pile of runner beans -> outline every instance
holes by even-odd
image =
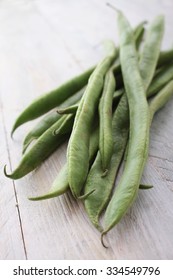
[[[87,214],[92,223],[101,233],[101,239],[103,243],[103,236],[120,221],[136,199],[139,188],[147,189],[153,186],[140,185],[143,170],[148,156],[150,127],[154,115],[170,98],[173,93],[173,49],[165,51],[160,51],[164,30],[164,16],[158,16],[145,28],[146,21],[141,23],[133,30],[128,21],[121,11],[117,11],[117,16],[119,35],[119,48],[115,47],[113,42],[110,43],[109,53],[95,66],[65,83],[58,88],[36,99],[19,115],[12,129],[12,134],[21,125],[43,115],[48,112],[34,127],[26,136],[23,143],[23,156],[18,166],[11,174],[7,174],[6,166],[4,170],[6,176],[13,179],[19,179],[35,169],[63,143],[69,138],[67,150],[67,162],[61,169],[47,194],[29,199],[34,201],[52,198],[61,195],[70,190],[75,199],[81,199],[84,203]],[[120,180],[114,190],[115,180],[122,160],[124,167]],[[100,223],[100,217],[103,213],[103,224]],[[34,139],[34,144],[27,149]]]

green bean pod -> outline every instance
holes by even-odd
[[[64,115],[61,119],[60,119],[47,130],[37,139],[36,143],[32,146],[28,152],[24,154],[18,166],[11,174],[7,174],[5,166],[4,172],[6,176],[13,179],[17,179],[21,178],[26,175],[32,171],[37,167],[49,156],[67,139],[72,129],[74,116],[72,114],[71,117],[71,127],[69,121],[69,116]],[[65,118],[68,122],[69,129],[68,133],[66,127],[65,127],[66,131],[66,134],[64,134],[64,127],[61,126],[61,130],[58,135],[54,136],[53,134],[56,129],[60,127],[60,124],[64,123],[65,126],[65,120]]]
[[[94,188],[95,190],[85,201],[85,208],[90,219],[93,224],[94,224],[100,231],[101,227],[99,223],[99,219],[100,215],[106,206],[108,202],[114,185],[114,181],[120,164],[125,150],[128,138],[129,128],[129,112],[128,103],[125,93],[121,98],[113,117],[113,134],[114,144],[113,153],[109,169],[109,172],[105,178],[102,178],[101,161],[100,154],[98,153],[95,161],[89,173],[85,186],[85,193],[91,192]],[[158,50],[160,42],[160,36],[158,36],[156,41],[151,40],[149,35],[147,37],[147,43],[144,47],[144,54],[146,54],[145,48],[149,46],[155,51],[159,54]],[[150,64],[143,63],[142,67],[146,67],[146,72],[149,67],[153,68],[153,64],[154,66],[159,56],[155,56],[155,60],[152,60]],[[150,80],[153,75],[153,71],[148,70],[151,76],[149,79]],[[113,93],[116,97],[117,92]],[[122,90],[119,94],[122,95]],[[141,57],[142,59],[143,52]],[[147,87],[147,85],[144,86]]]
[[[147,22],[148,21],[144,21],[142,22],[138,25],[136,27],[134,30],[134,38],[137,51],[138,49],[139,51],[139,48],[141,44],[143,38],[144,32],[145,34],[145,30],[144,26]]]
[[[48,199],[56,197],[61,195],[67,192],[69,188],[69,186],[67,176],[68,173],[67,164],[63,164],[65,165],[63,166],[58,174],[58,175],[53,182],[51,187],[48,193],[45,194],[40,196],[34,197],[29,197],[28,199],[32,201],[36,201]]]
[[[130,130],[128,154],[123,174],[113,196],[110,201],[105,213],[104,226],[104,230],[102,233],[102,237],[107,232],[115,225],[117,224],[132,204],[137,195],[143,170],[147,159],[149,138],[150,117],[148,105],[145,96],[144,87],[147,89],[147,83],[152,79],[150,78],[145,80],[143,87],[143,84],[139,73],[133,40],[131,34],[132,33],[128,22],[125,18],[122,13],[118,12],[118,23],[120,34],[120,56],[124,81],[127,94],[130,114]],[[160,47],[160,42],[156,40],[156,48]],[[133,73],[133,77],[131,77],[131,73]]]
[[[126,109],[128,105],[126,96],[123,95],[113,115],[112,124],[113,141],[114,143],[113,148],[113,152],[107,176],[103,177],[102,175],[103,173],[101,157],[100,152],[98,152],[95,160],[93,164],[87,177],[86,183],[85,185],[84,194],[91,192],[92,190],[96,190],[87,198],[86,198],[84,202],[86,211],[88,215],[90,220],[94,225],[98,229],[101,231],[102,229],[99,223],[99,219],[100,215],[107,204],[109,200],[114,184],[115,177],[122,159],[128,138],[129,125],[128,116],[129,112]]]
[[[112,125],[113,127],[113,134],[114,144],[113,153],[110,165],[110,170],[106,177],[102,177],[102,169],[100,153],[98,153],[88,175],[85,186],[84,193],[88,193],[95,190],[84,202],[86,211],[90,220],[97,229],[102,230],[102,228],[99,222],[99,218],[104,209],[107,205],[111,195],[114,186],[114,182],[117,172],[122,160],[127,143],[128,138],[129,126],[129,113],[127,99],[125,95],[121,97],[121,99],[113,115]],[[169,91],[162,89],[161,91],[165,102],[171,95],[171,91],[172,81],[171,85],[165,87],[169,87]],[[149,189],[153,187],[140,184],[139,189]],[[150,106],[150,111],[156,112],[163,105],[162,105],[154,109],[151,109],[151,103]],[[157,101],[157,97],[160,93],[152,99]],[[152,106],[153,108],[157,105],[155,101]]]
[[[26,136],[23,143],[23,148],[22,153],[24,154],[29,145],[33,142],[32,141],[37,139],[48,129],[56,122],[62,117],[62,115],[57,113],[58,112],[52,111],[54,112],[51,112],[38,122],[34,127]],[[60,113],[68,114],[72,113],[76,113],[78,106],[78,105],[71,106],[69,107],[64,107],[71,104],[72,104],[76,102],[82,97],[84,90],[85,89],[83,89],[73,96],[69,98],[59,107],[58,111],[60,111]],[[121,90],[114,91],[114,95],[113,100],[115,104],[117,101],[121,96],[123,92],[122,88]],[[70,109],[74,108],[73,109],[73,110]],[[59,123],[60,125],[62,124],[60,123]]]
[[[66,100],[68,98],[80,90],[86,85],[91,74],[95,68],[96,67],[93,67],[81,74],[66,82],[56,89],[39,97],[32,102],[18,117],[15,122],[12,129],[12,133],[10,134],[13,134],[16,129],[21,125],[27,122],[37,118],[46,113],[52,109],[56,107]]]
[[[171,80],[173,79],[173,63],[164,66],[154,78],[151,84],[151,85],[148,90],[147,93],[148,96],[152,96],[154,95],[164,86]]]
[[[33,142],[32,141],[37,139],[48,129],[63,116],[54,111],[52,112],[51,112],[38,122],[34,127],[27,135],[24,140],[23,144],[23,148],[22,153],[24,154],[29,145]],[[83,88],[82,90],[77,93],[73,96],[67,99],[61,106],[59,110],[60,110],[60,113],[68,114],[71,113],[76,113],[78,106],[77,104],[72,107],[73,106],[67,107],[64,106],[70,105],[76,102],[82,97],[84,90]],[[114,95],[113,100],[115,104],[117,101],[121,96],[123,92],[122,88],[121,90],[114,91]],[[60,121],[59,124],[61,125]],[[74,108],[73,109],[73,110],[70,109]],[[68,109],[68,113],[67,111]]]
[[[48,129],[62,117],[61,115],[54,111],[52,112],[51,112],[38,122],[34,127],[26,136],[23,142],[23,145],[22,154],[24,154],[29,146],[33,141],[34,140],[36,140]]]
[[[161,51],[160,55],[158,60],[157,67],[160,67],[168,63],[170,63],[170,61],[173,61],[173,50],[172,48],[170,49],[165,51]]]
[[[146,23],[146,21],[144,21],[142,22],[135,27],[134,32],[134,37],[137,51],[139,48],[141,43],[145,30],[144,26]],[[116,77],[118,73],[119,75],[121,72],[121,65],[119,60],[118,60],[113,67],[113,72]]]
[[[86,211],[90,220],[97,229],[102,230],[102,228],[99,223],[99,219],[100,215],[108,204],[114,185],[114,182],[125,151],[127,146],[128,137],[129,131],[129,113],[127,99],[124,94],[121,98],[116,110],[113,115],[112,125],[113,127],[113,141],[114,141],[112,158],[110,164],[109,172],[106,177],[102,177],[102,167],[100,153],[98,152],[97,156],[91,168],[87,178],[85,186],[84,193],[88,193],[95,190],[84,202]],[[141,190],[143,185],[140,185]]]
[[[42,118],[26,136],[23,142],[23,148],[22,153],[24,154],[26,150],[31,143],[32,141],[37,139],[48,129],[56,122],[62,117],[62,116],[55,111],[52,111]],[[84,87],[79,91],[62,103],[59,108],[63,109],[64,108],[65,108],[74,104],[80,100],[84,92],[86,87]]]
[[[152,99],[149,105],[150,109],[150,122],[152,122],[153,117],[155,113],[163,107],[173,95],[173,78],[165,87],[161,89],[157,95],[153,98]]]
[[[112,46],[113,51],[110,56],[108,56],[99,63],[89,79],[88,85],[81,101],[78,108],[75,119],[73,129],[68,146],[67,152],[68,170],[68,177],[70,188],[75,198],[79,197],[88,173],[89,163],[89,137],[90,133],[93,123],[99,99],[103,87],[104,77],[106,73],[117,56],[117,52],[113,44]]]
[[[152,78],[153,78],[156,67],[160,52],[160,47],[163,36],[164,30],[164,17],[162,16],[157,16],[153,22],[151,24],[148,29],[146,33],[146,38],[144,42],[144,45],[142,55],[140,58],[139,64],[139,68],[141,76],[145,86],[145,88],[149,88],[148,87],[151,82]],[[156,46],[153,52],[153,47],[156,42]]]
[[[113,96],[115,89],[115,84],[116,84],[114,76],[112,72],[112,70],[109,70],[105,77],[103,92],[100,100],[99,107],[99,121],[100,119],[99,126],[99,148],[101,156],[102,162],[102,168],[104,173],[107,172],[109,163],[111,159],[113,147],[112,123],[112,110]]]
[[[47,199],[56,197],[62,194],[63,194],[69,190],[68,175],[68,167],[66,162],[62,168],[53,183],[48,193],[37,197],[30,197],[29,200],[35,201]],[[98,128],[96,128],[92,133],[90,139],[89,151],[89,155],[90,165],[92,164],[96,153],[97,153],[99,140],[99,135]]]

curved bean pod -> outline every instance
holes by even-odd
[[[138,66],[129,24],[123,15],[119,11],[118,16],[118,22],[120,34],[121,48],[120,55],[125,86],[128,98],[130,113],[130,132],[128,153],[123,174],[112,198],[105,212],[104,227],[104,231],[102,232],[102,236],[112,228],[116,224],[117,224],[132,204],[137,195],[143,170],[147,157],[149,138],[149,128],[150,122],[148,105],[146,101],[145,94],[141,78],[138,71]],[[123,30],[126,30],[126,33],[122,34]],[[133,73],[133,80],[131,77],[131,73]]]
[[[32,141],[37,139],[48,129],[63,116],[59,115],[56,111],[52,111],[54,112],[51,112],[47,115],[42,118],[26,136],[23,142],[23,149],[22,153],[24,154],[27,148],[30,144]],[[83,88],[65,101],[62,104],[59,108],[65,108],[66,106],[70,106],[79,101],[82,96],[84,92],[86,87]]]
[[[29,146],[32,142],[32,141],[37,139],[48,129],[56,122],[62,117],[61,115],[56,112],[50,112],[49,114],[45,116],[42,120],[37,123],[34,127],[26,136],[23,142],[23,145],[22,154],[24,154]]]
[[[122,160],[127,143],[128,138],[129,126],[129,113],[127,99],[125,95],[121,97],[121,99],[114,113],[112,122],[113,124],[113,133],[114,145],[112,158],[111,160],[109,172],[107,176],[103,178],[102,175],[102,169],[100,153],[98,152],[97,156],[91,168],[86,181],[84,193],[88,193],[95,190],[84,202],[86,211],[88,216],[90,220],[96,228],[102,231],[102,228],[99,223],[99,218],[104,209],[107,205],[110,198],[111,193],[114,186],[114,182],[117,172]],[[151,186],[147,186],[140,184],[139,189],[145,189],[153,187]],[[167,96],[171,95],[170,90],[165,92]],[[159,107],[156,109],[150,109],[155,112]],[[158,97],[156,96],[153,100]],[[153,103],[156,104],[156,102]],[[127,152],[126,155],[127,158]]]
[[[69,186],[68,182],[67,177],[68,172],[67,165],[66,163],[61,169],[56,178],[52,184],[51,188],[50,188],[49,192],[43,195],[35,197],[29,197],[28,199],[33,201],[37,201],[42,200],[53,198],[61,195],[68,191],[69,187]]]
[[[118,168],[121,162],[126,146],[128,138],[129,124],[129,114],[128,103],[125,93],[121,98],[113,117],[113,132],[114,146],[113,153],[110,165],[109,172],[105,178],[101,177],[102,173],[101,168],[101,161],[100,154],[98,153],[95,161],[88,175],[85,187],[85,193],[91,192],[94,188],[96,189],[85,201],[85,208],[90,219],[93,224],[99,229],[101,229],[99,223],[99,219],[100,215],[106,206],[109,200],[111,194]],[[147,45],[153,48],[158,48],[158,43],[150,39],[148,35],[147,41]],[[146,68],[146,72],[149,67],[155,65],[158,57],[156,55],[154,60],[151,61],[152,65],[149,63],[142,66]],[[149,71],[151,78],[153,75],[153,71]],[[145,50],[147,46],[145,46],[144,49]],[[116,92],[113,94],[117,94]],[[147,87],[147,85],[144,86]],[[119,93],[122,94],[122,92]]]
[[[49,128],[57,121],[62,117],[61,115],[56,112],[52,112],[47,115],[38,123],[35,126],[27,135],[24,140],[23,144],[23,148],[22,153],[24,154],[26,150],[31,143],[32,141],[37,139]],[[82,90],[75,95],[71,97],[62,104],[62,108],[61,110],[65,113],[64,111],[68,109],[67,108],[63,108],[68,105],[73,104],[73,102],[77,102],[82,96],[84,91]],[[114,103],[122,96],[123,91],[122,89],[114,92],[114,95],[113,99]],[[74,108],[73,113],[76,113],[77,108],[76,104],[76,111],[74,106]],[[60,125],[62,124],[60,123],[59,123]]]
[[[19,115],[14,124],[12,130],[11,134],[13,134],[16,129],[21,125],[38,117],[46,113],[52,109],[56,107],[66,100],[68,98],[80,90],[86,85],[91,74],[95,68],[96,67],[91,68],[80,75],[75,77],[62,85],[56,89],[50,92],[39,97],[35,100]]]
[[[75,119],[72,133],[70,139],[67,152],[68,168],[68,177],[70,188],[74,197],[79,197],[88,172],[89,164],[89,137],[99,99],[103,85],[105,75],[111,65],[115,59],[117,54],[115,47],[112,45],[113,50],[110,56],[107,57],[99,63],[89,79],[88,85],[81,101],[78,108]]]
[[[53,183],[48,193],[37,197],[30,197],[29,200],[35,201],[47,199],[56,197],[62,194],[63,194],[69,190],[68,175],[68,167],[66,162],[62,168]],[[98,149],[99,135],[98,128],[96,128],[92,133],[90,138],[89,153],[89,157],[90,165],[91,165],[96,154]]]
[[[71,116],[71,127],[69,121],[69,116],[64,116],[60,119],[47,130],[43,133],[41,137],[39,137],[35,144],[34,144],[28,152],[24,154],[18,166],[11,174],[7,174],[5,166],[4,172],[6,176],[13,179],[17,179],[21,178],[26,175],[32,171],[37,167],[61,145],[68,137],[72,129],[74,116],[72,114]],[[68,120],[69,129],[68,134],[66,129],[66,134],[64,134],[64,131],[62,126],[61,125],[61,130],[58,135],[54,136],[53,134],[56,129],[60,127],[60,123],[62,124],[64,121],[66,119]],[[59,137],[60,132],[61,133],[61,137]]]
[[[113,139],[114,143],[113,148],[113,154],[110,162],[109,171],[106,177],[102,177],[103,172],[101,159],[100,152],[98,152],[95,160],[91,168],[87,178],[85,186],[84,193],[89,193],[94,189],[95,191],[87,198],[86,198],[84,202],[86,211],[88,215],[90,220],[94,225],[97,229],[102,230],[99,224],[99,219],[100,215],[107,204],[109,200],[114,184],[115,177],[122,159],[128,138],[128,133],[129,127],[128,116],[129,112],[125,109],[129,107],[128,106],[127,99],[125,95],[123,95],[113,115],[112,124]]]
[[[141,43],[145,30],[144,26],[146,23],[146,21],[144,21],[142,22],[136,26],[136,28],[134,30],[134,37],[137,50],[138,50],[139,47]],[[120,61],[118,60],[113,67],[113,71],[115,75],[120,74],[121,72],[121,68]]]

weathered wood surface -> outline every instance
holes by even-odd
[[[148,191],[141,191],[135,204],[122,221],[105,237],[110,249],[103,248],[100,243],[100,235],[92,226],[88,220],[81,203],[76,203],[69,193],[58,198],[40,202],[32,202],[27,200],[28,196],[44,193],[48,188],[65,160],[66,145],[56,152],[34,172],[20,180],[14,182],[4,177],[3,172],[3,167],[6,163],[9,169],[14,169],[20,159],[22,139],[33,123],[29,123],[18,129],[14,136],[14,141],[10,137],[10,131],[14,120],[24,107],[35,97],[56,87],[61,83],[99,60],[103,54],[102,41],[108,38],[118,42],[115,13],[105,5],[106,1],[96,0],[89,1],[38,0],[34,1],[18,0],[1,0],[0,5],[0,96],[1,100],[0,115],[0,139],[1,143],[0,162],[1,173],[0,204],[0,259],[173,259],[173,123],[173,99],[156,116],[152,125],[149,157],[143,178],[143,182],[153,184],[154,188]],[[124,11],[133,25],[144,19],[151,20],[156,14],[163,13],[166,17],[166,29],[163,47],[170,47],[172,43],[172,28],[173,20],[172,16],[173,4],[172,0],[156,1],[133,0],[110,1],[116,6]]]

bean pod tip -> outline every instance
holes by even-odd
[[[104,248],[108,249],[109,248],[106,244],[105,246],[104,237],[106,233],[104,230],[101,234],[101,243]]]
[[[11,175],[12,177],[12,174],[8,174],[7,171],[7,165],[5,165],[4,168],[4,175],[9,178],[12,178]]]

